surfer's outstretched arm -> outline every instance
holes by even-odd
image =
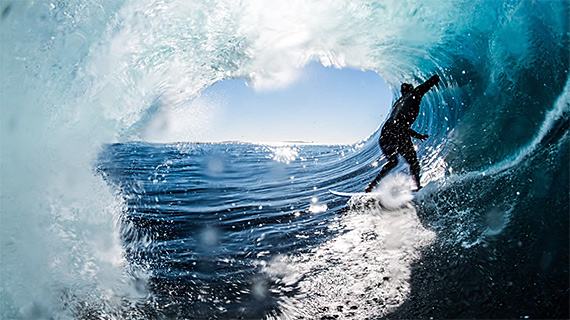
[[[436,74],[422,84],[418,86],[414,89],[415,93],[420,95],[422,96],[434,86],[437,85],[440,79],[438,75]]]
[[[422,141],[423,141],[429,137],[428,135],[423,135],[417,132],[410,128],[409,131],[410,136],[414,138],[419,139]]]

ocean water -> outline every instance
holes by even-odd
[[[0,2],[1,113],[0,184],[0,319],[157,319],[232,318],[324,319],[429,318],[569,318],[570,88],[568,73],[570,64],[569,3],[565,1],[163,1],[4,1]],[[329,66],[375,70],[393,88],[395,100],[402,80],[417,84],[437,72],[443,81],[425,97],[415,130],[431,135],[418,149],[425,188],[415,196],[402,191],[411,184],[404,163],[383,181],[379,196],[371,200],[334,198],[327,190],[361,191],[375,176],[384,160],[377,145],[378,131],[352,145],[198,143],[198,138],[161,145],[141,141],[137,133],[161,108],[181,105],[219,80],[246,77],[253,86],[264,87],[288,80],[288,72],[313,61]],[[198,137],[208,110],[196,110],[197,117],[188,119]]]

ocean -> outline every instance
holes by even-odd
[[[569,318],[570,108],[570,4],[566,1],[156,1],[4,1],[0,3],[1,102],[0,197],[0,319],[287,319]],[[340,68],[345,67],[376,71],[393,89],[395,102],[402,80],[417,84],[438,73],[441,84],[425,96],[415,129],[431,137],[417,146],[423,190],[411,195],[411,181],[404,161],[383,181],[376,196],[364,199],[336,197],[328,191],[360,192],[375,177],[385,161],[378,147],[379,129],[351,145],[317,145],[305,143],[260,144],[245,142],[205,143],[199,140],[152,143],[140,139],[140,130],[161,108],[187,102],[218,81],[245,78],[256,84],[273,81],[287,70],[313,62]],[[197,120],[195,129],[198,133],[204,124]]]

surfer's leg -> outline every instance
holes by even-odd
[[[420,166],[415,149],[414,148],[413,144],[409,138],[405,143],[401,149],[401,153],[402,155],[408,163],[410,167],[410,172],[416,184],[418,190],[422,188],[420,181]]]
[[[388,161],[382,168],[380,172],[376,178],[366,187],[365,192],[371,192],[373,188],[377,185],[380,180],[389,173],[389,171],[393,169],[398,164],[397,153],[394,152],[387,157]]]
[[[378,183],[382,178],[388,174],[390,170],[394,168],[397,165],[398,161],[397,157],[398,153],[398,136],[397,131],[393,130],[390,126],[385,125],[382,129],[380,138],[379,139],[379,144],[382,151],[388,161],[382,168],[381,171],[375,179],[366,187],[365,192],[370,192]]]

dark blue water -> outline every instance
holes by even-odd
[[[357,161],[365,159],[361,149],[348,146],[266,146],[247,144],[177,144],[169,145],[138,143],[109,145],[101,155],[99,170],[125,199],[124,226],[123,238],[129,259],[135,264],[143,266],[152,276],[149,289],[161,303],[157,307],[156,313],[179,314],[189,318],[213,315],[238,316],[241,312],[248,317],[260,317],[274,308],[279,296],[269,297],[275,288],[280,286],[278,281],[260,273],[260,261],[268,261],[278,255],[294,255],[306,252],[342,231],[334,221],[346,206],[346,199],[336,197],[329,193],[329,188],[358,192],[374,172],[364,172],[365,166]],[[258,281],[266,283],[263,289],[254,289]]]

